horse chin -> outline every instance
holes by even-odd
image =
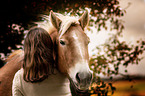
[[[80,88],[78,84],[71,79],[70,78],[70,83],[72,88],[78,92],[82,93],[86,93],[88,90],[89,89],[84,87]]]

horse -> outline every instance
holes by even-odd
[[[12,81],[14,77],[17,73],[16,73],[21,67],[24,69],[24,73],[23,77],[25,81],[33,83],[38,82],[42,82],[47,78],[48,80],[50,76],[54,76],[54,78],[58,78],[54,71],[54,74],[48,70],[53,70],[53,69],[58,71],[56,72],[62,75],[60,76],[68,79],[72,87],[77,90],[82,92],[88,89],[91,83],[92,78],[92,74],[88,64],[89,64],[89,60],[88,47],[89,39],[87,35],[85,33],[85,29],[88,24],[89,20],[89,16],[88,11],[85,11],[81,17],[80,18],[65,16],[61,15],[52,11],[51,10],[49,20],[46,22],[41,22],[37,23],[39,28],[44,28],[49,34],[53,43],[53,51],[47,53],[51,53],[54,60],[54,64],[48,66],[44,66],[43,69],[48,71],[42,72],[41,73],[42,69],[37,67],[38,66],[34,65],[32,66],[38,68],[26,69],[30,67],[24,64],[25,59],[24,50],[21,50],[17,51],[11,55],[10,55],[7,63],[4,67],[0,69],[0,96],[10,96],[12,93]],[[33,72],[35,72],[35,76],[34,77],[32,71]],[[44,72],[48,73],[48,74],[43,75]],[[52,65],[57,67],[49,67],[52,66]],[[36,76],[38,78],[33,78]],[[32,70],[34,69],[38,69],[36,70]],[[26,70],[30,70],[30,71],[26,71]],[[65,82],[60,82],[63,83]]]
[[[10,61],[6,63],[0,70],[0,96],[11,96],[12,94],[11,89],[12,91],[12,81],[15,73],[21,68],[23,57],[23,52],[22,50],[18,50],[14,52],[7,58],[6,62],[7,61]]]

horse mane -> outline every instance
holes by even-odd
[[[10,55],[8,56],[5,62],[8,62],[12,60],[13,59],[17,58],[18,56],[23,57],[23,53],[24,55],[23,50],[17,50],[15,51]],[[23,59],[22,57],[20,61],[24,60]]]

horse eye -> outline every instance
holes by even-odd
[[[63,45],[65,45],[65,42],[61,40],[60,39],[60,44]]]

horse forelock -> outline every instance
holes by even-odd
[[[61,25],[59,29],[60,29],[58,33],[59,33],[59,37],[60,37],[64,34],[65,34],[68,29],[69,29],[72,24],[80,24],[77,17],[64,16],[64,15],[57,13],[55,13],[58,17],[61,21],[62,19],[62,21]],[[43,17],[44,21],[40,22],[34,22],[38,25],[36,26],[43,28],[50,34],[55,31],[57,31],[55,27],[54,27],[50,21],[50,16],[48,16],[44,15]]]
[[[68,29],[69,29],[72,24],[76,25],[80,23],[79,22],[77,18],[73,17],[66,16],[62,18],[62,21],[59,32],[60,35],[58,36],[60,37],[64,34],[65,34]]]

